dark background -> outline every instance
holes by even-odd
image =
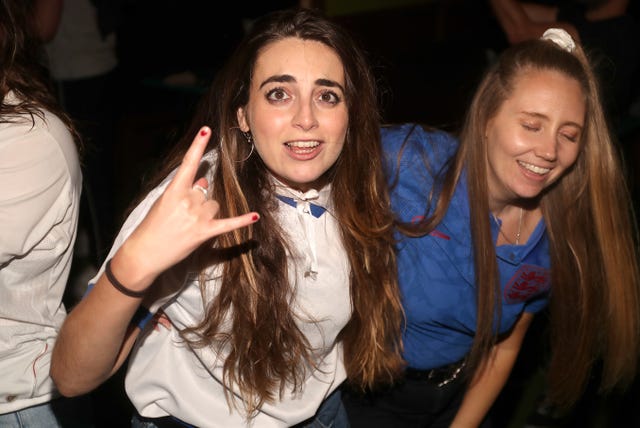
[[[117,226],[122,222],[129,206],[142,189],[143,184],[184,129],[204,88],[231,52],[243,34],[243,25],[264,13],[298,3],[283,1],[223,2],[208,0],[124,0],[118,28],[118,52],[120,63],[118,68],[115,178]],[[427,0],[410,6],[392,7],[333,16],[356,36],[368,52],[381,89],[380,107],[386,122],[418,122],[452,131],[456,130],[462,119],[471,94],[485,69],[496,55],[507,46],[507,42],[487,3],[479,0]],[[542,377],[545,353],[542,343],[545,323],[542,315],[528,336],[511,379],[493,409],[495,427],[523,427],[534,411],[538,397],[543,392]],[[633,404],[640,404],[637,384],[632,392],[603,399],[592,385],[572,414],[550,426],[581,427],[640,426]],[[100,427],[128,426],[131,407],[123,393],[121,372],[93,393]],[[619,119],[614,130],[627,163],[631,187],[635,198],[638,180],[636,152],[640,133],[640,112],[633,114],[629,109]],[[167,76],[188,72],[193,79],[183,84],[168,83]],[[637,78],[629,88],[638,102],[640,77],[636,71]],[[631,11],[637,15],[637,1],[632,1]],[[629,40],[639,50],[637,40]],[[105,237],[109,247],[112,237]]]

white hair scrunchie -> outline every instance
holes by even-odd
[[[541,38],[543,40],[548,40],[553,42],[568,52],[572,52],[576,47],[574,40],[568,32],[562,29],[558,28],[550,28],[545,31]]]

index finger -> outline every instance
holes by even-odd
[[[211,133],[210,127],[203,126],[197,134],[183,158],[181,165],[180,165],[172,182],[173,186],[177,186],[186,189],[190,189],[193,185],[197,171],[205,149],[208,143]]]

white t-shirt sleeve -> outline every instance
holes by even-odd
[[[55,204],[70,178],[69,167],[60,147],[53,139],[52,135],[43,128],[31,128],[30,124],[21,125],[11,124],[4,124],[6,128],[0,131],[3,137],[0,143],[0,266],[8,263],[11,259],[25,255],[44,239],[57,222],[62,221],[65,208]],[[61,212],[49,212],[55,208]]]

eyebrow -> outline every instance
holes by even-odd
[[[548,116],[544,115],[545,114],[534,112],[522,111],[519,113],[529,116],[542,119],[549,120]],[[563,123],[563,125],[572,125],[582,130],[584,126],[576,122],[570,121]]]
[[[265,85],[272,82],[287,83],[295,83],[296,79],[290,75],[285,74],[283,75],[277,75],[271,76],[263,81],[258,88],[261,88]],[[335,87],[339,88],[343,92],[345,92],[343,86],[337,82],[333,80],[327,79],[316,79],[314,83],[318,86]]]

